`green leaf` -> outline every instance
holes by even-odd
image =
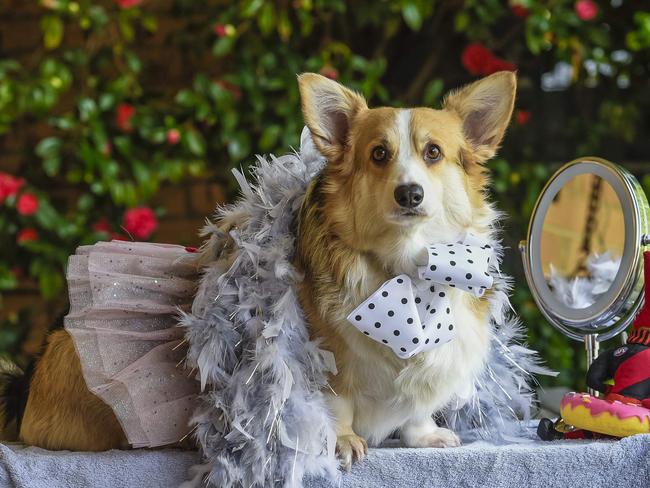
[[[242,17],[247,18],[254,16],[257,12],[262,6],[265,0],[247,0],[241,3],[244,3],[241,7],[240,14]]]
[[[49,50],[56,49],[61,43],[64,33],[64,26],[60,17],[53,15],[45,15],[41,20],[41,28],[43,32],[43,40],[45,48]]]
[[[402,15],[406,23],[412,30],[417,31],[421,29],[422,23],[422,17],[419,9],[414,3],[405,3],[402,7]]]
[[[51,299],[57,297],[62,292],[64,283],[62,275],[60,271],[53,269],[47,269],[40,273],[38,277],[40,290],[45,299]]]
[[[142,24],[143,28],[149,32],[153,32],[152,33],[156,31],[158,27],[157,18],[151,15],[147,15],[142,18]]]
[[[260,148],[263,152],[269,152],[274,148],[277,141],[281,133],[282,129],[279,125],[268,125],[264,130],[261,137],[259,142]]]
[[[136,73],[140,72],[142,67],[142,63],[139,57],[132,51],[128,51],[124,53],[126,62],[128,66],[132,71]]]
[[[112,110],[116,102],[116,98],[114,94],[110,93],[102,93],[99,97],[99,107],[101,111],[107,111]]]
[[[59,171],[61,164],[61,160],[57,157],[48,158],[44,159],[42,164],[45,172],[50,178],[57,175]]]
[[[203,156],[205,153],[205,143],[203,138],[201,134],[197,131],[191,128],[182,134],[182,142],[193,155],[199,156]]]
[[[7,290],[14,289],[17,285],[17,280],[14,274],[9,270],[7,266],[3,265],[0,265],[0,290]]]
[[[57,137],[46,137],[39,142],[36,147],[35,151],[38,156],[42,158],[49,158],[58,157],[61,145],[61,140]]]
[[[176,103],[182,106],[187,107],[191,107],[195,105],[198,101],[198,97],[192,91],[188,89],[183,90],[179,91],[175,98]]]
[[[95,199],[92,195],[88,193],[84,193],[78,198],[77,205],[79,212],[84,213],[89,212],[92,208],[95,203]]]
[[[250,150],[250,138],[247,132],[242,131],[235,134],[234,137],[231,137],[227,144],[229,154],[233,159],[238,160],[242,159],[249,154]]]
[[[91,5],[88,9],[87,13],[94,26],[97,30],[101,30],[108,22],[109,20],[104,7],[97,5]]]
[[[432,107],[438,104],[442,95],[444,87],[443,81],[440,77],[429,82],[425,89],[423,96],[423,103],[425,106]]]
[[[218,58],[224,56],[230,52],[234,46],[235,42],[234,37],[223,37],[216,40],[213,45],[212,50],[213,55]]]
[[[266,2],[261,9],[258,15],[257,20],[260,30],[265,36],[272,32],[275,24],[275,12],[273,4],[270,2]]]
[[[456,14],[454,21],[454,30],[457,32],[464,32],[470,24],[470,16],[466,11],[462,10]]]
[[[83,98],[79,101],[78,105],[80,120],[84,122],[87,122],[94,117],[97,111],[97,105],[94,99],[88,98]]]
[[[133,24],[130,19],[128,15],[127,10],[122,10],[120,13],[118,24],[119,23],[120,30],[125,41],[129,43],[133,41],[135,36],[135,30]]]

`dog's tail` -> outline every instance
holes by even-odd
[[[17,440],[19,431],[29,392],[29,386],[31,379],[34,363],[30,362],[29,366],[24,371],[11,361],[0,357],[0,440],[7,441],[13,441]]]

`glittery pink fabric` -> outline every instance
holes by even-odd
[[[178,324],[178,310],[189,310],[198,279],[197,255],[180,246],[119,241],[111,241],[78,248],[76,254],[70,257],[67,275],[70,299],[70,311],[65,320],[65,328],[73,338],[88,388],[112,408],[121,424],[129,442],[134,447],[153,447],[179,442],[189,431],[188,422],[193,410],[200,385],[183,366],[185,351],[183,340],[184,331]]]

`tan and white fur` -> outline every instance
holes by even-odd
[[[484,366],[490,342],[488,294],[481,299],[459,290],[450,290],[458,335],[450,343],[408,359],[399,359],[388,347],[371,340],[346,321],[347,315],[387,280],[402,272],[414,276],[426,244],[452,241],[466,231],[487,239],[496,216],[484,193],[487,180],[484,163],[494,155],[512,115],[516,88],[515,74],[502,71],[448,95],[441,110],[426,108],[403,109],[369,108],[362,96],[320,75],[304,74],[299,77],[304,117],[318,149],[329,161],[309,187],[298,220],[297,265],[305,275],[299,291],[312,338],[322,340],[322,347],[334,352],[338,373],[330,378],[331,391],[325,392],[336,425],[337,452],[345,469],[365,456],[368,444],[377,445],[397,430],[405,447],[452,447],[461,444],[455,433],[437,425],[431,416],[456,400],[468,399],[473,392],[474,380]],[[406,203],[398,194],[405,186],[416,189],[408,196],[419,195],[418,203]]]

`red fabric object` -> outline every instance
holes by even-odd
[[[650,345],[650,329],[644,327],[637,330],[633,330],[628,337],[627,343],[632,344],[641,344],[646,346]]]
[[[644,265],[644,296],[645,302],[642,309],[637,315],[633,323],[633,330],[628,339],[627,343],[638,343],[647,344],[647,342],[643,342],[650,340],[650,335],[647,330],[641,330],[644,329],[650,329],[650,287],[647,285],[650,284],[650,251],[645,251],[643,255]]]
[[[127,210],[124,215],[123,220],[123,228],[130,234],[137,239],[148,239],[158,226],[157,220],[153,210],[147,207],[140,207]]]
[[[34,195],[30,193],[23,193],[18,199],[16,203],[16,209],[19,214],[25,216],[30,216],[34,214],[38,211],[39,206],[39,202],[38,198]]]
[[[573,430],[575,431],[566,432],[564,435],[565,439],[584,439],[586,438],[584,430]]]
[[[642,401],[634,398],[617,394],[615,393],[609,392],[605,395],[604,399],[609,402],[619,401],[619,402],[633,405],[642,406]]]
[[[466,70],[473,75],[480,75],[484,76],[492,74],[499,71],[515,71],[517,66],[510,62],[497,57],[486,47],[479,43],[471,43],[464,49],[461,57],[461,61]]]
[[[20,189],[21,189],[25,182],[24,178],[17,178],[7,173],[0,173],[0,204],[4,203],[4,202],[8,197],[16,195]]]
[[[630,387],[648,379],[650,360],[650,347],[633,355],[628,359],[621,363],[614,373],[614,385],[611,386],[609,393],[618,394]]]

